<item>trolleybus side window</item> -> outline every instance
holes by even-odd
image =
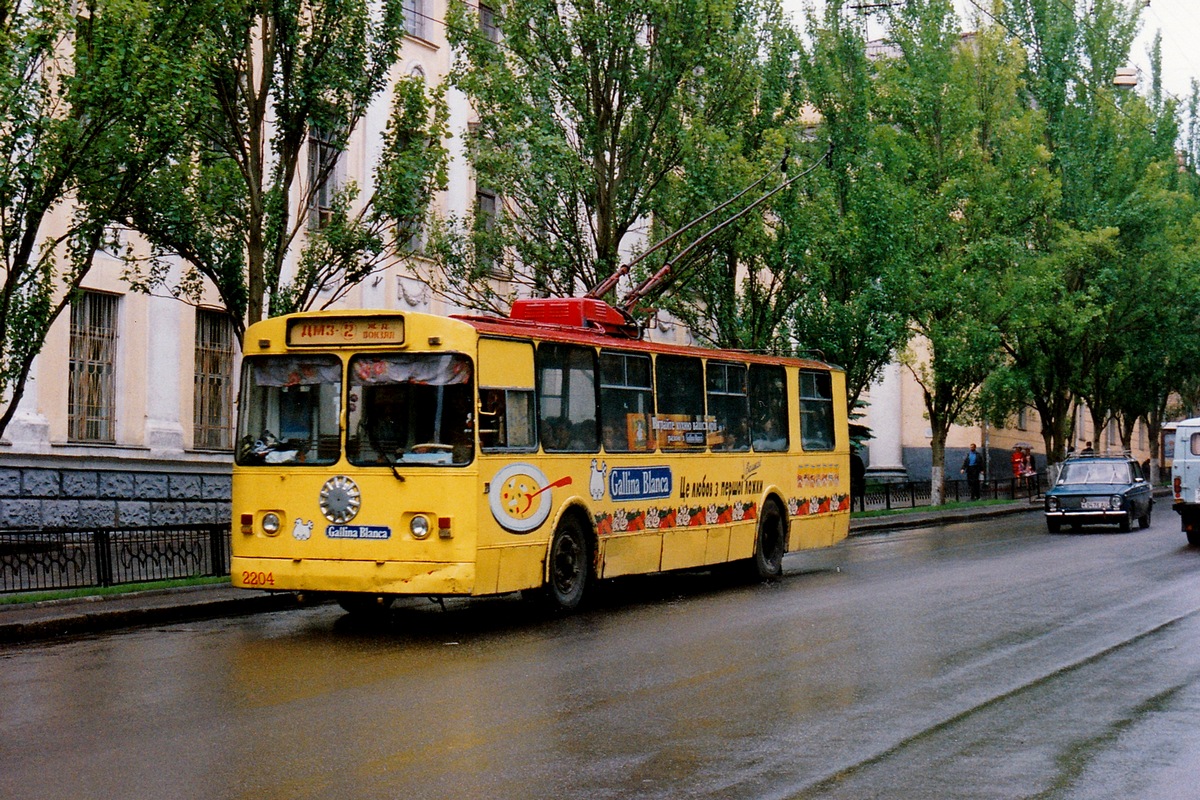
[[[654,423],[659,447],[665,450],[702,449],[706,446],[708,425],[704,412],[704,374],[700,358],[662,355],[656,358],[657,408]]]
[[[788,420],[788,400],[786,388],[786,374],[783,367],[758,364],[751,364],[749,372],[749,395],[751,414],[751,430],[752,444],[755,450],[771,452],[787,450],[789,445]]]
[[[472,461],[474,445],[473,414],[474,393],[471,361],[464,355],[438,354],[380,354],[360,355],[351,359],[348,372],[347,455],[355,465],[462,465]]]
[[[534,394],[532,390],[514,389],[480,389],[479,429],[481,448],[486,451],[507,450],[531,450],[537,447],[534,420]]]
[[[632,452],[653,450],[655,443],[651,433],[651,424],[653,412],[653,395],[650,357],[640,354],[602,351],[600,355],[602,437],[604,448],[611,452]]]
[[[713,450],[724,451],[744,451],[749,449],[749,410],[747,390],[747,369],[745,365],[711,361],[707,362],[707,406],[709,414],[716,424],[716,430],[709,434],[709,443]]]
[[[239,411],[237,463],[242,465],[263,464],[298,464],[311,465],[332,464],[338,460],[341,383],[341,362],[334,356],[305,355],[301,356],[258,356],[245,359],[243,367],[241,407]]]
[[[536,360],[539,412],[539,433],[543,449],[549,452],[598,452],[596,381],[596,354],[592,348],[577,346],[544,343],[537,348]]]
[[[834,435],[832,380],[830,373],[824,372],[803,370],[799,372],[800,385],[801,441],[802,447],[806,450],[832,450],[835,444]]]

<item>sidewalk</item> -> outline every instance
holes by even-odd
[[[224,583],[193,587],[0,606],[0,645],[49,639],[59,636],[92,633],[123,628],[274,611],[298,607],[298,601],[292,593],[271,594],[235,588]],[[951,524],[985,518],[1038,511],[1040,506],[1021,501],[1016,503],[941,511],[922,510],[851,521],[850,535],[855,536],[911,528]]]

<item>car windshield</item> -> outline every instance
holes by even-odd
[[[1058,482],[1061,485],[1102,484],[1125,484],[1130,482],[1130,474],[1129,467],[1124,462],[1100,462],[1072,461],[1064,464],[1063,471]]]
[[[246,358],[243,368],[236,459],[238,464],[314,465],[335,463],[339,456],[339,427],[341,384],[341,364],[335,356],[263,356]]]
[[[471,463],[474,448],[472,364],[466,356],[451,354],[390,354],[357,357],[351,360],[348,374],[347,457],[356,465],[414,464],[421,465],[459,465]]]

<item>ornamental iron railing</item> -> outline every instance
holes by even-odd
[[[0,593],[113,586],[125,584],[196,577],[229,575],[229,553],[230,527],[227,523],[116,528],[0,530]]]
[[[860,512],[869,511],[919,508],[931,505],[931,481],[896,482],[868,485],[864,493],[852,497],[851,510]],[[1007,499],[1011,500],[1034,499],[1041,496],[1046,479],[1043,472],[1029,477],[980,480],[980,499]],[[969,482],[965,479],[945,480],[944,502],[971,501]]]

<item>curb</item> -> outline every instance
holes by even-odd
[[[886,531],[945,525],[975,521],[991,518],[1042,511],[1041,503],[994,506],[976,509],[970,508],[944,512],[918,512],[899,514],[856,521],[852,519],[849,535],[853,536]]]
[[[37,603],[0,610],[0,644],[27,642],[63,636],[95,633],[131,627],[277,611],[300,606],[296,596],[290,593],[258,594],[220,584],[209,587],[193,587],[177,590],[162,590],[104,597],[93,597]]]

